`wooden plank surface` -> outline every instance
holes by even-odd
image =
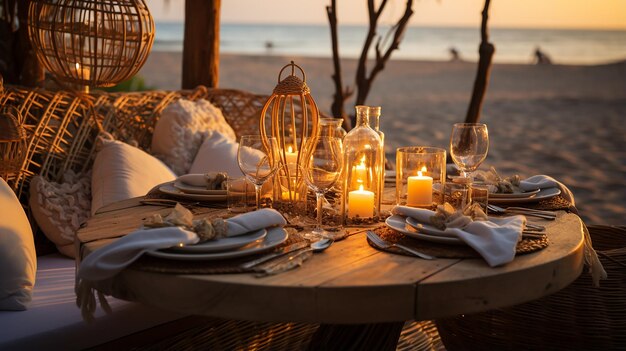
[[[439,259],[431,261],[377,251],[368,245],[364,234],[357,234],[334,244],[326,251],[316,254],[300,268],[274,276],[258,278],[251,274],[179,275],[125,270],[110,282],[114,296],[184,313],[203,314],[226,318],[266,321],[290,321],[336,323],[374,323],[415,319],[430,319],[462,313],[475,312],[526,301],[554,292],[573,281],[582,270],[582,232],[580,218],[562,211],[555,222],[546,222],[550,246],[539,252],[518,257],[513,262],[498,268],[489,268],[482,259]],[[137,229],[143,219],[152,213],[168,214],[171,209],[157,206],[139,206],[139,199],[132,199],[103,208],[77,233],[82,256],[120,236]],[[203,208],[196,211],[196,216],[211,216],[224,215],[226,210]]]

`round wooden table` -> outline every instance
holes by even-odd
[[[120,298],[129,298],[166,309],[193,314],[203,314],[227,318],[266,321],[293,321],[327,323],[371,323],[410,320],[424,320],[482,311],[526,302],[555,292],[566,286],[580,275],[583,265],[583,240],[582,223],[578,216],[561,211],[556,221],[543,221],[551,245],[535,253],[518,256],[512,263],[492,269],[481,259],[437,259],[431,261],[386,253],[374,249],[367,244],[364,233],[358,233],[338,242],[322,253],[316,254],[300,268],[273,276],[258,278],[251,274],[182,275],[157,273],[128,269],[115,277],[113,295]],[[130,232],[139,227],[142,219],[155,212],[166,214],[171,210],[165,207],[140,205],[139,199],[131,199],[100,210],[77,234],[81,258],[94,249]],[[196,208],[196,216],[218,216],[226,210],[205,208]]]
[[[333,324],[353,324],[394,322],[410,320],[428,320],[481,311],[523,303],[555,292],[565,287],[578,277],[583,268],[583,237],[582,222],[578,216],[560,210],[556,221],[544,221],[550,246],[537,252],[516,257],[514,261],[501,267],[491,268],[481,259],[438,259],[430,261],[378,251],[369,246],[363,233],[358,233],[338,242],[322,253],[316,254],[301,267],[278,275],[259,278],[251,274],[221,274],[201,275],[166,274],[126,269],[111,280],[111,290],[104,292],[119,298],[137,301],[164,309],[185,313],[243,320],[310,322]],[[78,233],[78,246],[81,258],[95,249],[138,228],[143,218],[155,212],[167,214],[171,208],[142,205],[137,198],[102,208]],[[223,209],[198,208],[194,210],[196,216],[218,216],[225,213]]]

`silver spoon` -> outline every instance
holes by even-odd
[[[314,252],[321,252],[331,246],[331,245],[334,241],[334,239],[330,238],[322,238],[321,240],[314,242],[310,245],[311,250]]]

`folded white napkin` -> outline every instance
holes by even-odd
[[[565,185],[551,177],[546,175],[536,175],[520,181],[519,187],[525,191],[530,191],[540,189],[558,187],[561,191],[561,196],[572,204],[572,206],[575,206],[575,202],[573,194]]]
[[[460,239],[479,253],[491,267],[502,265],[513,260],[515,256],[517,242],[521,239],[522,232],[526,220],[524,216],[513,216],[504,218],[492,219],[488,221],[473,221],[461,228],[445,228],[445,234],[456,237]],[[397,206],[393,208],[392,213],[416,219],[419,223],[431,224],[431,217],[435,216],[436,212],[428,210],[403,206]]]
[[[183,183],[191,186],[202,187],[206,187],[208,180],[208,178],[206,174],[184,174],[186,175],[179,176],[177,179]]]
[[[94,281],[110,278],[135,261],[143,254],[148,251],[167,248],[182,244],[188,245],[196,243],[200,240],[195,233],[178,227],[164,227],[149,229],[140,229],[125,236],[95,251],[89,255],[81,262],[78,275],[82,279]],[[261,229],[276,226],[284,226],[286,222],[283,216],[274,209],[262,209],[239,215],[226,220],[227,230],[227,236],[237,236]]]

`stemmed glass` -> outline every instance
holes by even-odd
[[[468,173],[474,172],[486,158],[489,146],[488,130],[486,124],[476,123],[458,123],[453,125],[453,128],[450,139],[450,154],[453,161],[459,168],[463,177],[467,182],[471,182],[471,178],[468,179]]]
[[[486,158],[489,146],[488,130],[486,124],[474,123],[458,123],[453,125],[453,128],[450,139],[450,154],[453,161],[459,167],[464,185],[466,190],[462,199],[462,206],[464,207],[472,202],[471,196],[472,180],[470,173],[476,170],[479,166]]]
[[[305,181],[309,188],[315,192],[317,203],[317,221],[316,228],[309,233],[305,234],[305,237],[315,240],[321,237],[326,238],[332,238],[331,234],[322,228],[322,205],[324,201],[324,195],[339,179],[341,175],[343,163],[343,146],[340,138],[320,136],[309,140],[305,139],[305,145],[310,145],[304,154],[304,161],[301,167],[302,174]]]
[[[248,180],[254,184],[256,195],[256,209],[260,209],[260,204],[261,190],[264,183],[275,173],[278,168],[279,164],[278,144],[276,138],[269,137],[264,140],[258,135],[243,135],[240,140],[237,157],[239,167]]]

